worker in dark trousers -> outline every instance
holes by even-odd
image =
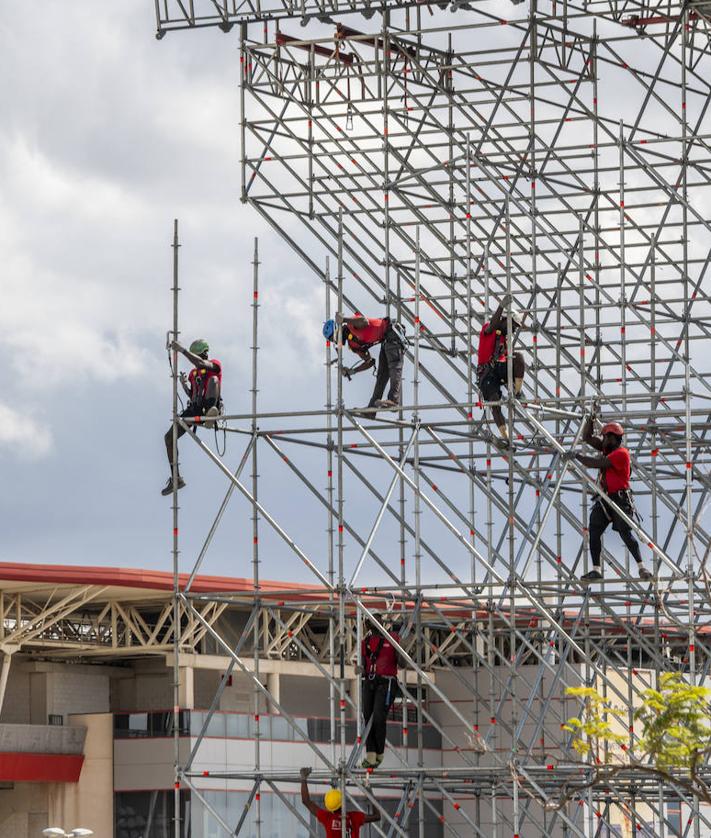
[[[307,779],[311,772],[311,768],[305,767],[300,770],[301,782],[301,802],[308,810],[323,825],[327,838],[342,838],[343,833],[342,796],[340,789],[332,788],[324,795],[324,808],[320,808],[317,804],[312,801],[308,790]],[[357,810],[353,810],[348,812],[345,818],[345,835],[349,838],[359,838],[362,825],[380,821],[380,813],[376,811],[365,813]]]
[[[184,372],[180,372],[180,382],[189,401],[187,407],[179,414],[184,418],[205,417],[205,427],[211,428],[222,411],[221,391],[222,375],[222,366],[218,359],[209,359],[209,345],[205,340],[199,339],[192,342],[189,349],[185,349],[176,341],[171,342],[170,349],[174,349],[185,357],[194,367],[187,376]],[[171,475],[161,493],[164,497],[173,491],[173,427],[171,426],[164,438]],[[177,489],[185,487],[185,482],[178,472],[177,477]],[[176,429],[178,439],[186,432],[179,424]],[[194,425],[192,431],[197,431]]]
[[[369,620],[367,632],[361,643],[362,709],[365,725],[370,727],[366,739],[366,756],[362,764],[362,768],[376,768],[382,763],[384,756],[388,712],[398,693],[399,688],[397,679],[398,667],[402,662],[399,654],[391,641],[400,642],[400,636],[395,631],[383,633]]]
[[[477,376],[478,386],[483,400],[489,402],[502,400],[502,386],[508,386],[508,372],[507,317],[504,310],[510,301],[510,296],[506,294],[490,321],[485,322],[479,337],[477,364]],[[520,398],[525,372],[525,364],[523,356],[518,352],[514,352],[512,358],[514,395]],[[508,427],[500,405],[491,406],[492,415],[502,440],[508,441]],[[523,321],[522,315],[518,312],[513,312],[511,316],[513,334],[511,340],[515,340]]]
[[[343,318],[341,314],[336,314],[335,320],[329,320],[324,323],[323,334],[327,340],[336,340],[338,327],[341,326],[341,339],[362,361],[356,367],[342,367],[343,375],[350,380],[352,376],[375,366],[375,361],[369,351],[374,345],[381,344],[374,390],[367,407],[370,415],[375,416],[374,408],[385,409],[396,409],[402,402],[402,382],[403,366],[406,343],[403,327],[389,318],[367,318],[361,315],[357,315],[351,318]],[[388,383],[389,387],[387,398],[382,398]]]
[[[574,452],[566,452],[563,459],[575,459],[586,467],[600,469],[599,493],[595,498],[590,516],[589,527],[590,550],[593,569],[582,576],[581,580],[587,582],[602,579],[601,561],[602,535],[611,523],[636,561],[640,579],[647,580],[653,578],[652,573],[643,565],[639,543],[630,526],[606,500],[610,499],[632,520],[636,515],[633,498],[630,488],[631,462],[629,450],[621,444],[625,429],[617,422],[606,423],[602,428],[600,437],[594,434],[594,417],[589,415],[583,430],[583,440],[603,456],[589,456]]]

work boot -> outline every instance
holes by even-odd
[[[654,577],[653,573],[641,564],[638,564],[638,575],[641,580],[652,580]]]
[[[162,489],[161,494],[163,496],[167,496],[171,494],[173,490],[173,477],[169,477],[165,487]],[[177,487],[178,490],[182,489],[186,484],[184,480],[178,474]]]
[[[397,408],[398,406],[397,402],[389,399],[384,399],[382,400],[377,400],[374,405],[376,407],[380,409],[388,409],[388,410]]]
[[[375,768],[377,764],[377,755],[373,752],[366,752],[366,758],[362,761],[361,767],[365,769],[371,768]]]
[[[589,582],[602,579],[603,578],[602,574],[599,569],[593,567],[593,569],[580,577],[580,582]]]
[[[204,427],[208,429],[213,429],[216,425],[216,419],[220,414],[219,409],[213,405],[206,411],[205,416]]]
[[[376,767],[379,767],[382,763],[384,759],[384,754],[382,753],[380,754],[376,754]]]
[[[353,415],[358,416],[364,418],[375,418],[376,415],[374,407],[370,405],[364,407],[351,409],[350,411]]]

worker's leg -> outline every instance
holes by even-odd
[[[168,461],[170,466],[170,475],[161,493],[165,497],[173,492],[173,468],[174,464],[173,455],[173,426],[166,433],[164,439]],[[179,468],[176,467],[177,477],[177,489],[185,487],[185,482],[180,475]],[[182,426],[178,425],[175,427],[177,440],[186,432]]]
[[[402,404],[402,380],[404,357],[404,348],[400,342],[396,340],[386,340],[383,345],[383,351],[385,352],[388,364],[389,376],[389,385],[388,400],[398,405]]]
[[[514,352],[512,362],[513,367],[514,389],[514,394],[519,395],[521,391],[525,372],[525,363],[522,353]]]
[[[375,698],[375,690],[376,682],[365,677],[362,682],[362,710],[366,728],[373,714]],[[370,726],[366,740],[366,759],[368,763],[375,764],[376,749],[376,739],[374,729],[374,719]]]
[[[164,438],[167,456],[172,474],[173,468],[173,426],[166,433]],[[177,424],[176,430],[178,439],[185,433],[185,429],[181,426]]]
[[[220,390],[220,384],[217,377],[209,377],[203,405],[205,413],[212,407],[218,407],[221,395]]]
[[[601,556],[602,542],[601,537],[611,522],[603,506],[602,502],[596,501],[593,506],[590,517],[589,529],[590,550],[593,568],[601,572]]]
[[[382,399],[386,384],[389,378],[389,373],[388,358],[385,349],[385,344],[383,341],[379,354],[375,385],[372,396],[368,405],[370,407],[375,407],[375,402]]]
[[[620,535],[625,545],[637,563],[638,567],[642,565],[642,559],[639,543],[631,527],[613,510],[611,510],[611,515],[613,519],[613,527]],[[612,498],[627,516],[633,519],[634,511],[630,503],[625,500],[623,496],[616,495]]]
[[[499,379],[495,369],[489,369],[482,377],[479,383],[479,387],[481,394],[483,400],[488,402],[493,401],[500,401],[502,394]],[[507,424],[500,406],[491,406],[492,417],[500,434],[503,439],[508,439],[508,431]]]
[[[376,758],[384,753],[385,747],[387,724],[387,711],[386,702],[388,687],[387,678],[377,679],[377,684],[375,692],[373,714],[373,729],[375,733],[374,742],[376,754]]]

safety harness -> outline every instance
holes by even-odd
[[[369,680],[373,681],[376,676],[376,667],[377,659],[382,649],[385,640],[383,636],[379,635],[377,644],[375,649],[371,648],[370,640],[373,636],[371,633],[366,639],[365,645],[366,649],[366,674]]]
[[[499,359],[502,354],[506,357],[507,347],[506,334],[497,329],[494,347],[491,357],[486,363],[477,365],[477,377],[480,381],[490,372],[495,372]]]

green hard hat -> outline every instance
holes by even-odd
[[[209,352],[209,346],[206,340],[202,339],[197,339],[190,344],[189,351],[197,355],[201,355]]]

